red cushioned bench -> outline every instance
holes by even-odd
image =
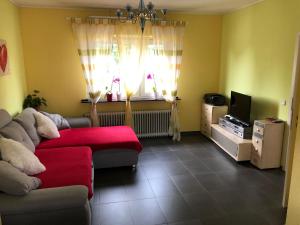
[[[37,149],[45,149],[54,148],[83,146],[87,146],[91,148],[93,152],[93,159],[95,168],[103,168],[125,166],[132,166],[137,164],[139,152],[142,150],[142,146],[139,141],[134,132],[130,127],[126,126],[116,126],[112,127],[104,127],[82,128],[74,128],[62,130],[60,132],[60,138],[48,140],[43,140],[37,147]]]

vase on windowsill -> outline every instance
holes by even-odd
[[[121,93],[119,92],[118,91],[116,95],[117,97],[117,101],[121,101]]]
[[[158,98],[158,92],[154,91],[154,99],[157,100]]]
[[[107,102],[112,102],[112,100],[113,94],[111,93],[106,93]]]

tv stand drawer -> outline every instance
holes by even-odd
[[[211,131],[211,136],[212,140],[236,161],[246,161],[250,160],[251,157],[252,141],[247,139],[242,139],[227,131],[219,125],[217,124],[212,124]]]

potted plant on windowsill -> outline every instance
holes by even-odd
[[[148,80],[153,80],[153,85],[152,89],[154,94],[154,98],[157,99],[158,99],[158,94],[157,87],[156,83],[155,76],[154,74],[148,74],[147,77]]]
[[[30,107],[36,109],[38,111],[39,111],[41,106],[47,106],[47,102],[45,98],[39,96],[40,91],[38,90],[34,90],[32,94],[27,95],[23,102],[23,109]]]

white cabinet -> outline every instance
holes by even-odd
[[[252,141],[251,163],[261,169],[276,168],[280,167],[282,148],[283,140],[284,126],[284,122],[276,123],[265,120],[256,120],[254,123]]]
[[[200,130],[202,134],[210,138],[211,136],[211,125],[214,124],[218,124],[219,120],[219,118],[224,116],[227,114],[228,108],[227,106],[215,106],[204,103],[202,104],[201,113],[201,123]]]

